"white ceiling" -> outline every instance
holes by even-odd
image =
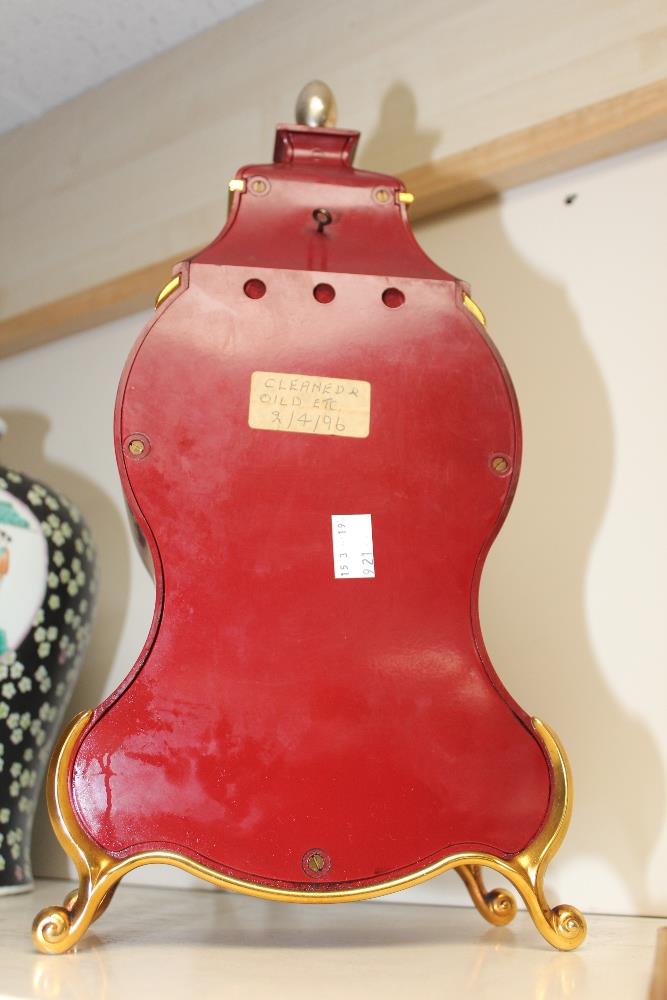
[[[259,0],[0,0],[0,132],[5,132],[40,115],[55,106],[143,61],[147,60],[252,5]]]

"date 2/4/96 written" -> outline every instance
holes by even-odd
[[[271,413],[273,427],[285,430],[298,429],[305,432],[317,433],[318,429],[333,433],[343,434],[346,429],[344,422],[338,416],[330,414],[323,414],[311,415],[304,413],[296,416],[294,411],[289,412],[289,416],[274,409]]]

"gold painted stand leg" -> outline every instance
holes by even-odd
[[[68,764],[79,735],[87,722],[90,713],[84,713],[73,722],[52,754],[46,782],[49,813],[54,829],[62,847],[74,862],[79,876],[79,887],[68,893],[62,905],[47,907],[36,915],[33,925],[33,940],[40,951],[57,955],[67,951],[77,943],[93,921],[99,918],[109,905],[118,882],[126,870],[126,865],[108,856],[89,840],[79,828],[67,793],[67,780]]]
[[[99,904],[92,918],[92,922],[97,921],[106,911],[112,900],[119,883],[117,881],[106,893]],[[71,914],[73,911],[79,895],[79,889],[73,889],[67,894],[63,903],[63,907]]]
[[[487,892],[483,879],[481,865],[463,865],[456,868],[457,873],[461,878],[468,890],[472,900],[479,913],[490,923],[496,926],[504,926],[511,922],[516,914],[517,908],[516,902],[511,893],[502,889],[494,889]]]
[[[488,859],[485,863],[508,878],[521,895],[537,929],[546,941],[558,950],[573,950],[582,943],[586,935],[586,922],[581,912],[571,905],[562,904],[552,908],[547,902],[544,894],[543,881],[546,868],[562,842],[569,825],[572,806],[572,784],[570,768],[566,755],[555,735],[539,719],[533,719],[533,725],[550,759],[553,785],[551,809],[542,829],[535,839],[524,851],[506,862],[498,858]]]

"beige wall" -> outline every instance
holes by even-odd
[[[667,358],[665,261],[667,147],[666,143],[515,191],[501,201],[418,227],[421,243],[442,265],[469,280],[513,376],[523,413],[525,444],[523,475],[514,508],[489,558],[482,586],[482,620],[489,649],[503,680],[527,710],[547,720],[562,736],[573,763],[577,791],[572,830],[546,881],[552,896],[592,911],[652,913],[667,911],[667,749],[664,614],[667,585],[664,512],[667,406],[662,386]],[[11,426],[0,459],[42,476],[72,496],[84,510],[98,539],[102,569],[101,607],[90,654],[71,707],[72,712],[96,704],[127,672],[143,641],[152,612],[152,586],[131,544],[113,460],[111,422],[115,385],[125,357],[145,317],[135,316],[7,360],[0,365],[1,412]],[[38,874],[61,874],[64,862],[41,815],[34,849]],[[464,900],[452,874],[404,894],[403,898],[437,902]],[[179,874],[150,869],[132,877],[144,881],[181,881]]]
[[[564,740],[575,774],[575,812],[570,834],[549,878],[562,898],[601,912],[667,912],[667,671],[665,633],[667,531],[665,521],[667,410],[664,382],[667,365],[665,260],[667,245],[666,143],[514,191],[501,202],[421,227],[418,238],[429,253],[469,279],[515,382],[524,424],[524,467],[514,508],[487,562],[481,593],[481,613],[488,648],[507,686],[527,710],[551,723]]]

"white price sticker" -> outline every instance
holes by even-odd
[[[374,578],[375,574],[371,514],[344,514],[342,515],[332,515],[332,531],[334,566],[335,579]]]

